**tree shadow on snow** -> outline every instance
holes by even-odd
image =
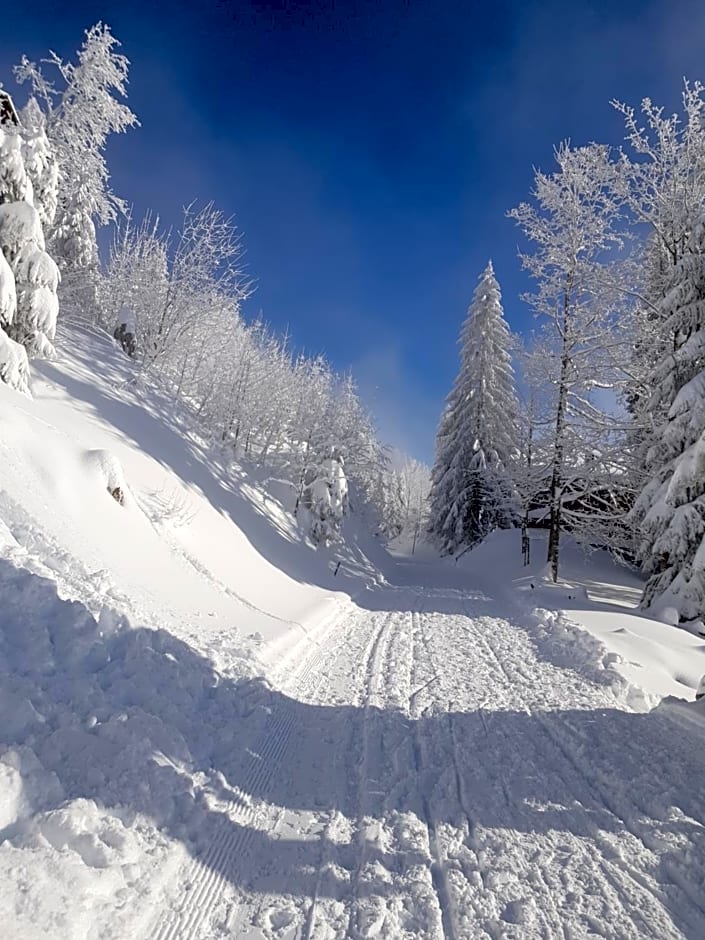
[[[388,832],[400,831],[406,814],[454,825],[465,832],[468,853],[483,840],[502,840],[505,831],[549,839],[557,854],[568,836],[576,836],[584,851],[601,858],[607,845],[628,860],[636,845],[646,855],[673,923],[690,936],[705,925],[705,914],[687,870],[705,867],[704,807],[705,751],[698,731],[675,725],[664,711],[642,716],[613,709],[540,712],[475,710],[429,713],[414,721],[398,710],[310,704],[291,698],[257,678],[228,678],[218,674],[210,661],[165,631],[134,629],[107,615],[98,625],[81,604],[59,600],[53,582],[0,561],[0,698],[3,710],[0,745],[31,748],[47,772],[57,775],[62,794],[39,791],[32,811],[47,811],[66,799],[87,798],[114,810],[128,825],[135,813],[143,814],[227,879],[257,892],[336,897],[347,893],[362,861],[376,862],[395,872],[429,860],[423,842],[364,838],[354,829],[360,813],[382,821]],[[248,822],[250,809],[263,801],[306,821],[306,836],[293,827],[264,831]],[[336,813],[351,821],[353,838],[329,837],[322,823]],[[385,894],[389,889],[380,878],[358,879],[356,893]],[[10,839],[21,830],[21,820],[0,834]],[[319,879],[322,861],[333,863]],[[679,855],[687,843],[689,863]]]

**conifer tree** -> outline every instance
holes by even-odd
[[[685,620],[705,614],[705,213],[694,226],[687,249],[673,269],[669,287],[660,306],[661,321],[673,341],[671,349],[654,368],[651,377],[653,392],[648,406],[654,415],[667,414],[658,427],[647,458],[648,482],[637,502],[633,514],[642,536],[638,555],[648,578],[642,604],[648,607],[658,599],[672,603]]]
[[[502,310],[500,289],[490,261],[480,278],[460,334],[461,366],[441,419],[436,442],[436,458],[432,476],[429,532],[439,543],[444,553],[452,553],[474,544],[496,527],[508,527],[515,519],[516,511],[507,468],[514,456],[517,405],[510,354],[511,337]]]
[[[58,311],[57,290],[59,275],[56,265],[46,252],[40,215],[34,206],[33,184],[24,162],[22,130],[11,97],[3,92],[2,118],[0,122],[0,251],[2,255],[0,266],[0,379],[27,393],[29,375],[28,356],[49,356],[53,354],[53,341]],[[50,160],[48,148],[45,156]]]

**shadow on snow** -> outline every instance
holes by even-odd
[[[61,784],[64,799],[89,798],[112,809],[127,822],[136,811],[152,818],[157,826],[206,859],[209,842],[224,835],[241,840],[250,857],[247,886],[252,890],[310,896],[345,892],[332,875],[316,886],[322,854],[350,872],[359,864],[359,844],[329,844],[323,836],[303,838],[240,826],[227,816],[224,804],[262,800],[294,812],[328,813],[336,810],[355,821],[361,804],[367,814],[392,821],[406,811],[423,818],[426,805],[435,819],[475,831],[512,829],[525,833],[570,833],[583,838],[597,856],[605,839],[613,844],[628,832],[659,853],[661,860],[654,873],[674,923],[693,930],[680,888],[688,880],[676,851],[664,848],[689,842],[690,859],[705,863],[702,786],[705,775],[705,751],[696,730],[678,729],[664,713],[641,715],[616,710],[556,710],[541,712],[476,710],[429,713],[415,721],[397,710],[307,704],[286,696],[259,678],[228,678],[217,674],[210,661],[165,631],[129,628],[117,617],[103,617],[98,625],[83,605],[58,599],[54,583],[0,560],[3,609],[0,619],[0,695],[5,706],[0,741],[5,746],[27,744]],[[377,858],[395,871],[426,858],[417,850],[386,852],[372,845],[365,848],[365,858]],[[265,750],[280,737],[285,749],[273,773],[268,773]],[[357,770],[364,756],[375,777],[361,783]],[[690,913],[702,927],[704,910],[694,901]],[[382,882],[368,882],[358,892],[387,890]],[[222,871],[230,879],[240,879],[244,865]],[[388,592],[379,592],[379,600],[396,610]],[[448,598],[448,610],[458,614],[458,598]],[[12,837],[16,828],[9,827],[0,838]],[[199,773],[200,787],[193,787],[193,773]],[[34,811],[54,808],[41,802]],[[214,868],[224,864],[216,852]]]

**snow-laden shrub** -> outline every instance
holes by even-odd
[[[348,506],[348,484],[344,469],[342,456],[333,455],[317,466],[311,468],[310,479],[303,490],[302,504],[308,512],[310,520],[310,536],[316,544],[326,546],[339,538],[342,522]]]
[[[5,327],[11,325],[15,316],[17,303],[15,282],[13,272],[1,250],[0,253],[0,327]]]

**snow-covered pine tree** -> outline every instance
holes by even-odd
[[[658,434],[666,422],[672,400],[660,399],[658,410],[652,395],[651,381],[658,364],[673,350],[673,337],[664,318],[664,298],[672,282],[674,268],[689,249],[689,236],[705,202],[705,88],[701,83],[684,81],[681,113],[671,112],[647,98],[643,99],[639,110],[615,100],[611,103],[624,117],[626,146],[622,152],[611,184],[632,222],[647,230],[638,270],[629,285],[637,301],[632,329],[634,341],[624,402],[633,422],[625,450],[625,464],[632,487],[638,492],[651,485],[649,475],[645,473],[646,455],[652,445],[658,446]]]
[[[16,292],[13,271],[0,250],[0,380],[21,392],[28,393],[29,365],[26,352],[22,346],[11,339],[6,332],[12,326],[16,313]],[[0,139],[3,132],[0,128]]]
[[[461,365],[441,419],[436,441],[436,455],[431,484],[429,531],[445,553],[452,553],[476,543],[496,527],[507,527],[515,521],[516,513],[507,467],[513,458],[516,448],[515,440],[517,405],[510,353],[511,336],[503,314],[500,289],[490,260],[479,280],[460,334]]]
[[[3,92],[0,125],[0,249],[2,256],[0,273],[0,379],[23,391],[27,392],[29,371],[27,356],[45,356],[53,354],[53,340],[58,310],[56,291],[59,275],[56,266],[44,249],[44,237],[39,215],[33,205],[33,188],[22,157],[22,130],[10,96]]]
[[[53,343],[59,306],[57,296],[59,274],[57,266],[45,250],[44,238],[39,215],[32,205],[26,201],[0,204],[0,247],[14,274],[17,308],[12,323],[7,326],[8,335],[25,348],[29,357],[51,357],[54,353]]]
[[[15,319],[17,309],[16,286],[13,272],[2,251],[0,251],[0,380],[20,391],[28,393],[29,366],[25,349],[12,340],[7,333]],[[18,131],[18,116],[11,98],[6,92],[0,90],[0,204],[11,203],[26,196],[28,192],[28,183],[21,155],[21,144]]]
[[[56,259],[62,272],[62,300],[85,315],[87,307],[96,307],[97,256],[96,225],[104,225],[114,220],[125,204],[111,191],[104,153],[108,137],[137,124],[137,116],[118,98],[126,96],[129,60],[115,50],[120,45],[107,25],[99,23],[88,30],[76,63],[65,62],[52,53],[47,61],[57,70],[64,88],[59,89],[45,76],[40,66],[24,58],[15,71],[19,82],[29,81],[36,100],[41,102],[44,110],[44,130],[57,160],[61,184],[54,221],[47,233],[51,253]]]
[[[649,481],[636,503],[633,515],[642,535],[639,556],[644,572],[648,575],[642,602],[646,608],[658,600],[676,607],[682,619],[693,619],[705,615],[705,217],[704,213],[694,225],[687,249],[673,269],[669,287],[660,306],[661,320],[672,339],[671,351],[653,369],[650,407],[655,416],[667,412],[666,420],[660,423],[647,459]]]
[[[22,111],[20,117],[22,132],[22,154],[26,173],[32,183],[33,204],[39,215],[45,234],[53,224],[57,209],[58,191],[58,165],[47,137],[45,127],[46,123],[45,118],[35,98],[31,97]]]
[[[316,466],[309,466],[309,479],[305,485],[301,503],[308,511],[310,522],[310,534],[315,544],[326,546],[338,539],[343,519],[348,507],[348,485],[343,458],[334,450],[329,457]]]

